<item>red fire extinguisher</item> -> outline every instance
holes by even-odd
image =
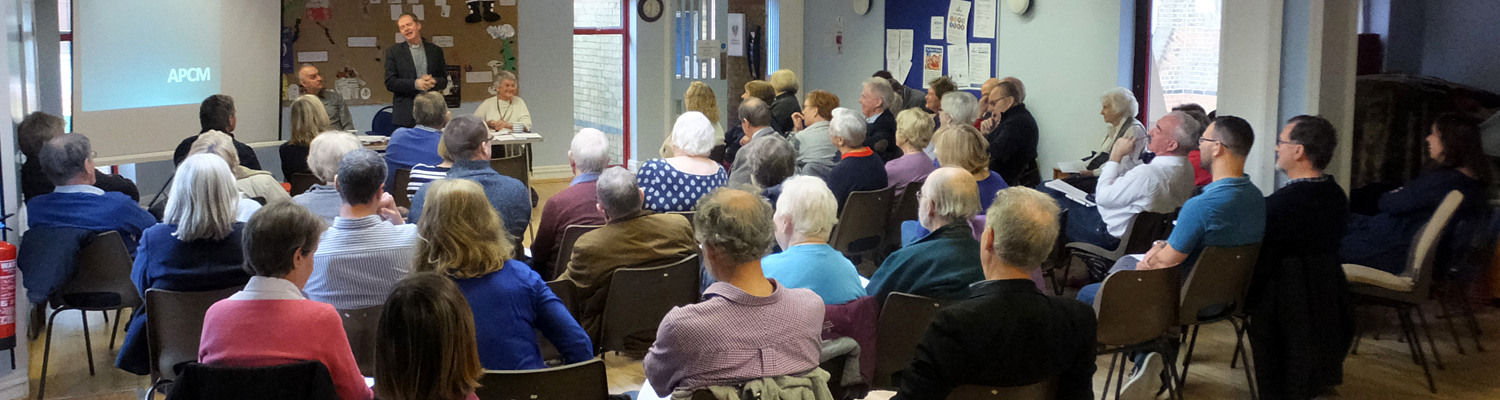
[[[17,247],[7,242],[0,241],[0,350],[12,350],[12,360],[14,356],[14,350],[17,341],[16,332],[17,313],[16,308],[17,276]]]

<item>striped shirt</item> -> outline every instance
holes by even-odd
[[[445,178],[450,168],[430,165],[419,163],[410,169],[410,176],[407,191],[408,196],[415,196],[418,190],[423,186],[432,181]]]
[[[340,310],[356,309],[382,305],[397,281],[405,277],[414,257],[417,237],[416,226],[411,224],[393,225],[376,215],[355,219],[335,218],[334,223],[322,234],[317,250],[313,256],[314,269],[304,289],[309,299],[329,304]]]
[[[665,316],[657,332],[657,339],[643,362],[647,378],[659,396],[665,397],[677,388],[694,389],[717,385],[737,384],[758,378],[802,374],[816,368],[819,363],[824,307],[822,299],[811,290],[787,288],[770,278],[774,291],[770,296],[760,297],[749,294],[728,283],[716,282],[705,291],[703,302],[673,309]]]

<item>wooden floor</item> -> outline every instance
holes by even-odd
[[[1366,336],[1358,355],[1350,355],[1345,361],[1345,383],[1338,388],[1339,399],[1500,399],[1500,339],[1500,309],[1477,305],[1480,323],[1486,334],[1481,340],[1489,351],[1476,354],[1473,342],[1465,332],[1460,332],[1467,355],[1458,355],[1445,321],[1434,320],[1430,326],[1447,369],[1433,371],[1439,394],[1429,394],[1420,367],[1413,363],[1405,344],[1395,340],[1399,335],[1390,312],[1363,314],[1379,334],[1379,340]],[[149,383],[147,378],[130,374],[112,367],[119,343],[123,338],[123,328],[113,350],[106,348],[115,315],[107,325],[97,312],[89,314],[88,327],[93,340],[95,376],[90,376],[84,351],[83,324],[76,310],[57,316],[50,366],[47,399],[141,399]],[[1234,345],[1233,331],[1227,322],[1203,327],[1184,394],[1193,399],[1245,399],[1249,397],[1243,370],[1227,367]],[[611,354],[605,358],[611,393],[621,393],[638,389],[645,378],[641,362]],[[43,356],[43,341],[29,342],[31,397],[35,399]],[[565,187],[567,182],[537,183],[538,194],[545,199]],[[1099,357],[1094,389],[1100,393],[1110,358]],[[867,398],[886,399],[892,394],[877,392]],[[1428,317],[1435,316],[1437,307],[1428,305]],[[533,220],[538,220],[539,206]]]

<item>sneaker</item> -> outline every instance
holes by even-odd
[[[1162,357],[1159,353],[1151,353],[1146,357],[1144,363],[1131,376],[1129,380],[1124,386],[1120,396],[1120,400],[1144,400],[1155,399],[1160,390],[1162,384],[1161,375],[1164,368]]]

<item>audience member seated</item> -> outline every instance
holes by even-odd
[[[953,80],[947,76],[940,76],[928,81],[929,90],[926,92],[924,108],[932,113],[932,117],[938,120],[939,126],[944,125],[941,116],[943,109],[942,99],[948,94],[957,91],[957,87]]]
[[[27,115],[16,128],[19,149],[26,158],[20,169],[21,187],[25,201],[29,202],[32,198],[53,192],[54,185],[46,176],[41,166],[39,154],[41,149],[49,140],[65,134],[66,121],[54,115],[38,111]],[[95,179],[93,186],[108,192],[117,192],[125,194],[135,201],[139,201],[139,193],[135,183],[119,175],[105,173],[94,169]]]
[[[907,110],[915,108],[920,110],[926,102],[926,93],[920,90],[909,87],[894,79],[893,75],[889,71],[881,70],[871,75],[874,77],[885,79],[899,97],[900,104],[893,104],[890,110],[894,113],[898,113]],[[924,111],[924,113],[931,114]]]
[[[209,308],[204,318],[203,333],[198,353],[199,363],[236,367],[258,367],[312,360],[326,365],[340,399],[372,399],[372,394],[359,371],[337,310],[330,305],[305,299],[301,291],[314,269],[313,256],[319,245],[319,233],[324,229],[321,221],[304,208],[290,203],[269,204],[243,227],[244,270],[253,274],[243,290]]]
[[[737,114],[742,122],[738,124],[732,124],[724,134],[724,159],[722,163],[731,171],[731,185],[748,183],[748,180],[738,182],[734,181],[734,173],[738,171],[733,167],[739,151],[763,129],[767,129],[767,134],[776,132],[771,128],[770,111],[770,105],[774,100],[774,90],[767,81],[760,80],[753,80],[745,84],[741,102]],[[753,124],[748,128],[758,128],[750,131],[743,123],[747,120],[746,105],[753,98],[764,108],[764,121]]]
[[[732,159],[728,182],[728,186],[735,187],[751,183],[750,162],[739,155],[742,150],[752,142],[764,138],[774,136],[780,138],[779,134],[771,127],[770,109],[767,103],[752,97],[741,102],[737,111],[742,122],[736,127],[742,132],[746,132],[750,134],[741,135],[733,144],[734,155],[725,157]]]
[[[460,116],[450,121],[444,129],[442,143],[454,161],[452,167],[446,174],[447,179],[465,179],[474,181],[482,186],[491,205],[500,215],[507,231],[513,237],[521,237],[529,225],[532,211],[528,188],[517,179],[499,174],[490,166],[491,152],[491,138],[482,121],[472,116]],[[416,223],[420,218],[425,198],[426,185],[411,198],[409,222]]]
[[[822,178],[827,176],[838,156],[837,148],[832,144],[828,125],[832,117],[832,111],[839,106],[839,99],[831,93],[820,90],[815,90],[808,93],[801,112],[793,114],[794,128],[789,141],[798,152],[797,167],[797,174],[814,176]]]
[[[1059,209],[1048,196],[1028,188],[1012,187],[1001,191],[987,213],[986,226],[981,239],[981,256],[985,281],[973,285],[973,297],[938,311],[906,368],[894,375],[898,393],[896,399],[946,399],[955,387],[966,384],[996,387],[1017,387],[1048,381],[1056,383],[1055,399],[1093,400],[1093,378],[1096,368],[1096,320],[1092,307],[1075,300],[1043,295],[1030,278],[1051,253],[1059,228],[1057,221]]]
[[[1254,134],[1248,122],[1236,116],[1220,116],[1208,127],[1199,143],[1205,168],[1214,174],[1214,182],[1204,188],[1203,193],[1190,199],[1183,205],[1171,234],[1166,241],[1158,241],[1141,259],[1126,255],[1117,261],[1110,272],[1122,270],[1152,270],[1181,266],[1181,275],[1185,280],[1204,248],[1209,246],[1232,247],[1261,242],[1266,221],[1265,214],[1266,203],[1263,196],[1244,171],[1245,160],[1254,141]],[[1079,291],[1078,299],[1093,305],[1100,284],[1087,285]]]
[[[778,198],[773,219],[776,242],[784,251],[764,257],[761,262],[765,276],[776,280],[785,287],[810,289],[821,297],[825,305],[842,304],[865,295],[857,269],[843,254],[828,244],[829,236],[838,220],[835,197],[820,178],[798,175],[783,182],[782,195]]]
[[[529,110],[524,100],[517,95],[518,89],[518,79],[514,72],[508,71],[501,71],[494,79],[495,96],[484,100],[475,111],[474,115],[479,118],[488,129],[494,131],[513,131],[516,124],[521,124],[527,131],[531,128],[532,122]]]
[[[511,259],[514,250],[499,217],[489,205],[482,188],[471,180],[443,179],[430,184],[427,213],[418,225],[419,236],[413,270],[417,272],[434,272],[453,279],[467,300],[475,318],[475,332],[481,364],[488,370],[522,370],[546,368],[535,333],[539,331],[561,351],[567,363],[577,363],[593,358],[592,346],[589,338],[559,299],[540,276],[525,264]]]
[[[1303,115],[1291,119],[1279,135],[1276,146],[1278,166],[1291,181],[1266,198],[1266,218],[1265,234],[1246,310],[1255,322],[1248,330],[1253,352],[1257,386],[1263,398],[1310,399],[1330,393],[1332,388],[1343,382],[1343,362],[1354,335],[1353,304],[1342,268],[1336,256],[1349,214],[1347,197],[1333,177],[1324,173],[1338,144],[1333,124],[1320,117]]]
[[[324,106],[316,95],[304,94],[293,101],[290,107],[290,123],[291,135],[290,139],[279,147],[280,162],[284,178],[290,180],[293,174],[303,174],[312,173],[307,161],[312,140],[321,133],[329,129],[330,122]]]
[[[241,236],[244,224],[235,221],[239,194],[228,166],[218,156],[206,155],[189,156],[177,169],[171,196],[167,202],[164,221],[144,231],[130,276],[144,300],[147,290],[152,288],[186,292],[211,291],[245,284],[251,278],[242,267],[244,263]],[[130,319],[125,340],[121,346],[115,365],[119,368],[138,375],[150,374],[150,359],[146,336],[147,319],[146,308],[137,308]]]
[[[981,213],[988,209],[997,192],[1010,186],[999,174],[989,169],[989,155],[986,151],[987,143],[980,132],[967,124],[950,124],[938,130],[934,137],[935,158],[940,166],[959,168],[969,172],[978,185],[979,204],[975,211]]]
[[[597,337],[608,290],[613,273],[617,268],[640,267],[656,263],[676,261],[696,253],[699,249],[693,239],[693,227],[688,220],[679,215],[659,214],[643,209],[643,195],[638,186],[635,174],[623,168],[613,167],[604,171],[597,182],[597,208],[594,212],[601,213],[606,221],[604,226],[582,235],[575,243],[571,257],[558,279],[572,281],[578,288],[574,303],[579,320],[586,329]]]
[[[1041,179],[1036,161],[1039,132],[1035,119],[1019,99],[1017,84],[1003,80],[997,83],[991,93],[992,105],[990,110],[999,120],[991,130],[983,130],[989,142],[988,152],[990,156],[989,169],[999,173],[1010,186],[1039,183]]]
[[[1146,130],[1140,121],[1135,118],[1138,113],[1138,104],[1134,95],[1127,89],[1118,87],[1107,91],[1101,96],[1102,109],[1100,114],[1109,126],[1097,151],[1082,159],[1087,165],[1081,173],[1084,177],[1097,175],[1094,170],[1098,169],[1111,158],[1109,152],[1113,151],[1115,141],[1127,136],[1136,138],[1135,147],[1121,157],[1118,162],[1122,173],[1126,172],[1142,163],[1141,157],[1147,149]],[[1092,192],[1092,184],[1076,185],[1085,191]]]
[[[440,137],[437,147],[437,153],[443,162],[433,165],[419,163],[411,167],[408,183],[406,189],[406,194],[409,199],[414,197],[421,187],[430,182],[446,178],[448,172],[452,167],[454,161],[448,151],[444,141]]]
[[[38,152],[38,159],[43,173],[55,187],[51,193],[37,196],[27,203],[27,223],[29,228],[80,228],[95,232],[117,231],[129,252],[135,256],[139,239],[146,229],[156,224],[156,219],[127,196],[118,192],[107,192],[95,186],[96,178],[93,154],[89,139],[82,134],[74,133],[59,136],[47,141]]]
[[[1000,114],[992,112],[995,98],[993,95],[1001,95],[995,89],[1001,79],[997,78],[989,78],[982,83],[979,92],[979,107],[980,113],[976,121],[974,126],[982,132],[987,134],[993,130],[1000,120]]]
[[[1201,168],[1199,165],[1201,154],[1199,150],[1195,149],[1188,154],[1189,163],[1194,167],[1194,178],[1195,186],[1201,187],[1206,185],[1212,181],[1212,175],[1206,170]],[[1211,121],[1202,106],[1195,103],[1186,103],[1173,108],[1172,111],[1182,111],[1200,123],[1200,126],[1206,127]],[[1201,130],[1194,135],[1201,136],[1202,132]]]
[[[971,284],[985,280],[979,257],[979,244],[974,237],[968,221],[980,211],[978,188],[971,172],[959,168],[945,167],[936,170],[927,178],[919,197],[919,221],[921,226],[931,232],[891,254],[876,271],[866,287],[866,293],[883,302],[890,292],[900,292],[942,299],[965,299],[969,297]]]
[[[409,169],[418,164],[436,165],[444,161],[438,154],[437,148],[442,135],[441,129],[445,126],[451,114],[446,107],[446,101],[440,92],[424,92],[415,98],[412,113],[416,126],[411,128],[399,128],[393,132],[384,155],[389,173],[385,183],[387,191],[394,194],[406,188],[395,188],[395,172],[400,169]]]
[[[896,143],[903,155],[886,163],[887,185],[897,187],[897,194],[903,193],[908,184],[925,179],[936,168],[933,160],[923,150],[930,142],[933,136],[933,122],[929,115],[919,110],[908,109],[897,115]]]
[[[661,322],[656,340],[642,363],[648,383],[659,396],[666,396],[676,390],[691,390],[713,385],[731,385],[755,379],[806,373],[818,367],[824,310],[823,303],[812,290],[790,288],[763,275],[760,260],[774,240],[771,206],[757,196],[740,190],[721,188],[703,197],[698,205],[694,223],[696,238],[701,245],[706,266],[717,281],[706,290],[701,302],[672,309]]]
[[[348,107],[341,95],[336,91],[325,87],[324,82],[319,70],[313,65],[304,63],[298,70],[298,78],[302,93],[316,96],[329,121],[328,130],[347,132],[356,130]]]
[[[1491,165],[1483,152],[1476,121],[1471,118],[1456,114],[1442,114],[1435,119],[1426,138],[1428,155],[1434,162],[1434,167],[1408,182],[1402,187],[1379,197],[1379,214],[1372,216],[1352,214],[1339,252],[1342,262],[1360,265],[1399,275],[1406,267],[1411,239],[1430,218],[1449,191],[1458,190],[1465,196],[1454,219],[1463,220],[1475,216],[1482,212],[1488,201],[1488,187],[1491,182]]]
[[[252,198],[259,198],[264,200],[265,204],[290,201],[291,197],[285,188],[274,177],[270,172],[247,168],[239,163],[238,155],[232,150],[233,139],[226,134],[216,131],[210,131],[198,135],[198,139],[191,148],[189,155],[204,154],[214,154],[224,159],[231,169],[236,179],[235,184],[239,191]]]
[[[453,281],[434,273],[417,273],[397,283],[383,309],[377,329],[375,349],[377,362],[373,377],[379,384],[373,388],[377,397],[386,400],[479,400],[473,393],[484,373],[477,348],[475,319],[470,310],[470,305]]]
[[[215,94],[204,100],[200,106],[199,114],[201,133],[212,131],[218,131],[226,134],[233,138],[233,132],[236,126],[236,119],[234,101],[232,97],[222,94]],[[262,169],[255,152],[251,147],[237,140],[233,140],[236,155],[240,161],[239,165],[255,170]],[[198,137],[194,135],[184,139],[175,149],[173,155],[174,166],[181,163],[189,154],[190,149]]]
[[[603,225],[607,219],[599,210],[597,180],[610,161],[609,142],[601,131],[591,128],[584,128],[573,137],[568,154],[570,165],[575,176],[569,186],[547,200],[544,205],[539,223],[531,246],[532,268],[542,275],[543,279],[549,279],[557,275],[554,271],[561,266],[551,265],[560,249],[566,228],[571,225]]]
[[[870,78],[863,82],[861,96],[859,102],[863,119],[867,123],[866,136],[861,146],[870,148],[878,154],[883,161],[888,161],[901,155],[900,151],[895,142],[896,119],[891,107],[898,106],[899,100],[887,80],[880,78]]]
[[[798,102],[797,95],[799,84],[797,77],[793,71],[785,69],[773,72],[769,77],[769,81],[775,92],[775,98],[770,105],[773,127],[778,132],[787,133],[795,131],[794,121],[792,116],[802,110],[801,104]]]
[[[1182,206],[1192,195],[1194,190],[1192,170],[1185,156],[1187,151],[1196,147],[1197,141],[1193,132],[1200,130],[1196,120],[1181,112],[1173,112],[1162,117],[1148,133],[1149,139],[1148,149],[1157,155],[1150,164],[1144,164],[1125,173],[1120,173],[1122,154],[1135,146],[1135,137],[1124,137],[1117,140],[1110,154],[1110,161],[1102,165],[1094,199],[1097,206],[1083,205],[1050,188],[1046,190],[1068,214],[1066,234],[1069,241],[1090,243],[1104,249],[1117,249],[1122,236],[1138,214],[1142,212],[1169,213]]]
[[[966,92],[955,90],[943,95],[941,102],[943,109],[938,112],[937,118],[939,125],[933,141],[925,151],[932,158],[936,159],[934,146],[944,127],[952,127],[956,128],[960,125],[972,127],[979,114],[979,104],[975,98]]]
[[[706,117],[713,130],[712,144],[709,151],[704,153],[706,157],[711,156],[715,147],[723,145],[722,140],[726,133],[720,120],[715,95],[712,89],[701,81],[694,81],[689,87],[684,95],[684,109],[689,112],[699,112]],[[673,132],[669,132],[659,151],[664,159],[672,158],[681,154],[676,152],[674,148],[675,143]],[[722,161],[722,158],[718,158],[715,162]],[[713,157],[722,157],[721,154]]]
[[[752,184],[761,189],[761,193],[771,204],[775,204],[777,197],[781,191],[781,183],[795,174],[797,153],[790,143],[778,136],[772,136],[759,141],[753,142],[742,151],[742,155],[748,159]]]
[[[361,148],[361,144],[354,135],[341,132],[330,132],[316,136],[311,142],[308,160],[309,168],[320,183],[312,185],[307,191],[292,198],[293,202],[309,209],[313,214],[323,218],[326,225],[331,225],[339,214],[343,201],[336,187],[335,182],[343,156],[349,152]]]
[[[829,125],[830,139],[840,154],[840,160],[826,176],[828,186],[837,200],[840,211],[851,192],[860,191],[880,190],[886,187],[887,181],[883,160],[868,147],[863,147],[866,124],[858,112],[847,108],[834,109],[834,117]]]
[[[344,155],[339,165],[336,187],[343,201],[339,215],[323,234],[313,260],[315,266],[305,291],[310,299],[329,304],[340,310],[352,310],[383,304],[393,285],[408,273],[418,239],[416,226],[404,224],[395,207],[393,198],[382,190],[386,174],[384,161],[380,155],[369,149],[356,149]]]
[[[678,212],[691,211],[697,199],[715,188],[725,186],[729,176],[722,166],[707,157],[713,146],[715,131],[709,119],[699,112],[690,111],[679,116],[674,126],[672,136],[673,157],[649,160],[639,168],[639,184],[645,194],[645,208],[656,212]]]

